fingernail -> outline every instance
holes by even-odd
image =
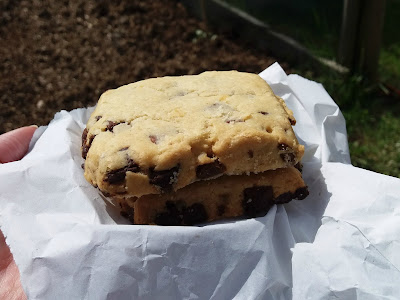
[[[36,125],[31,125],[27,127],[32,127],[37,129],[39,127]]]

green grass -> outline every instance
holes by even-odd
[[[366,125],[361,128],[355,126],[359,117],[359,113],[351,111],[346,112],[350,138],[349,143],[353,164],[363,168],[372,170],[389,175],[400,177],[400,119],[395,117],[391,112],[386,112],[378,118],[370,117],[368,111],[366,110],[362,112],[365,116],[363,120]]]
[[[400,98],[394,94],[389,95],[386,84],[400,91],[400,34],[398,34],[400,26],[400,0],[388,0],[386,11],[381,53],[379,63],[380,83],[370,83],[360,75],[341,75],[328,69],[314,70],[308,66],[292,66],[295,73],[321,83],[339,106],[345,116],[351,157],[353,165],[388,175],[400,177]],[[250,13],[269,24],[275,30],[292,37],[309,49],[314,55],[335,60],[339,39],[342,6],[342,1],[322,1],[312,0],[293,2],[286,6],[282,3],[271,4],[265,9],[251,10],[246,0],[224,0]]]
[[[327,69],[318,74],[303,67],[302,69],[295,69],[294,72],[318,82],[322,83],[327,91],[339,106],[346,120],[346,125],[348,133],[348,138],[352,164],[356,166],[391,176],[400,177],[400,99],[396,99],[386,96],[378,84],[370,84],[360,76],[352,75],[341,75]]]
[[[381,50],[379,64],[379,71],[380,77],[382,81],[393,86],[400,90],[400,42],[391,44],[391,45]]]

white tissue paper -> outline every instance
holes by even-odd
[[[103,199],[96,190],[84,179],[80,149],[82,132],[92,109],[79,109],[57,113],[53,121],[46,127],[38,128],[31,143],[30,151],[21,161],[0,165],[0,225],[20,271],[22,284],[29,299],[331,299],[400,299],[400,180],[354,167],[350,163],[345,121],[338,107],[321,85],[296,75],[286,75],[277,62],[260,74],[293,111],[297,121],[295,132],[306,150],[303,160],[303,176],[311,194],[304,200],[273,207],[265,217],[225,221],[197,227],[168,227],[129,225],[114,206]]]

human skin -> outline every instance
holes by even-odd
[[[6,244],[4,234],[0,231],[0,299],[7,299],[14,300],[25,299],[27,298],[23,290],[20,279],[20,274],[9,248]],[[0,163],[7,163],[19,160],[27,153],[30,141],[37,127],[38,126],[31,126],[27,127],[23,127],[0,135]]]

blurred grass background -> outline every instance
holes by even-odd
[[[189,15],[179,0],[155,1],[135,0],[95,1],[75,0],[71,1],[5,0],[0,3],[0,133],[22,126],[32,124],[45,125],[53,118],[54,113],[62,109],[71,109],[95,104],[100,94],[107,89],[145,78],[168,75],[196,74],[206,70],[224,70],[233,69],[250,72],[258,72],[277,60],[270,52],[249,45],[233,32],[218,30],[212,33],[206,23]],[[357,166],[385,174],[400,177],[400,34],[400,0],[386,0],[386,12],[379,68],[379,81],[370,82],[360,74],[341,74],[326,68],[311,66],[303,63],[295,65],[281,57],[278,61],[287,72],[296,73],[321,83],[340,107],[346,119],[352,163]],[[297,40],[314,55],[326,59],[335,60],[339,44],[343,0],[303,0],[223,0],[246,11],[270,25],[273,29]],[[253,4],[257,2],[265,7],[259,9]]]
[[[352,165],[400,178],[400,36],[398,32],[400,27],[400,0],[387,0],[386,5],[382,44],[379,62],[379,82],[370,82],[360,74],[341,74],[328,69],[316,70],[306,65],[291,65],[294,72],[312,80],[322,83],[327,91],[339,106],[346,120]],[[295,39],[307,48],[316,56],[335,61],[339,44],[343,1],[318,1],[314,0],[304,1],[263,1],[268,3],[261,9],[251,0],[224,0],[227,2],[247,12],[266,23],[274,30],[285,34]]]

